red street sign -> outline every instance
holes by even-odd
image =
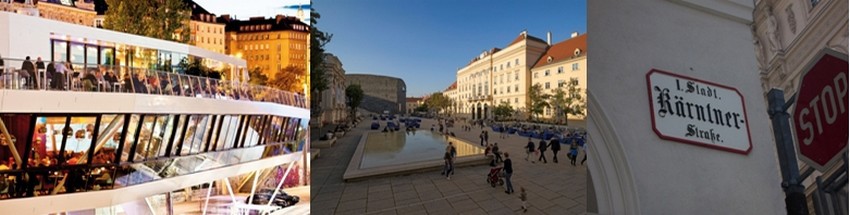
[[[848,64],[846,55],[830,50],[824,50],[811,62],[805,67],[800,86],[798,90],[793,117],[799,155],[800,159],[819,170],[824,171],[831,166],[839,159],[839,155],[846,150],[848,143],[848,99]]]

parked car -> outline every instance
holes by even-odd
[[[287,207],[296,204],[300,201],[300,198],[297,196],[288,195],[288,194],[282,191],[278,191],[272,204],[282,207]],[[245,201],[249,204],[261,205],[268,204],[269,200],[273,194],[274,189],[262,189],[258,191],[253,195],[253,202],[248,202],[251,198],[247,198]]]

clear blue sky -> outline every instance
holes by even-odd
[[[586,33],[586,0],[537,0],[533,1],[515,0],[472,0],[466,1],[442,0],[312,0],[312,8],[322,15],[317,25],[321,30],[334,34],[333,39],[326,49],[340,58],[347,73],[377,74],[403,78],[408,88],[407,97],[419,96],[443,90],[455,81],[457,70],[483,51],[495,47],[503,48],[525,29],[533,36],[546,40],[546,31],[553,32],[553,43],[567,39],[572,32]]]
[[[258,16],[273,17],[278,14],[282,14],[290,16],[296,16],[297,10],[293,9],[284,9],[283,6],[298,5],[309,5],[311,0],[255,0],[245,1],[223,0],[196,0],[194,1],[210,12],[219,15],[227,14],[236,15],[238,19],[244,20],[249,18]],[[304,10],[305,14],[309,15],[309,10]]]

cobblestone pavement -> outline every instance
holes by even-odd
[[[457,168],[454,176],[449,181],[437,172],[430,172],[370,179],[353,182],[344,182],[342,177],[363,132],[369,129],[370,120],[365,120],[343,137],[331,148],[321,150],[321,157],[312,162],[311,214],[402,214],[406,215],[421,214],[515,214],[522,213],[519,197],[520,187],[526,187],[529,207],[527,214],[584,214],[586,210],[586,166],[570,166],[565,150],[558,153],[560,163],[552,163],[552,151],[545,152],[550,163],[533,163],[524,160],[526,154],[523,149],[528,139],[512,134],[506,139],[501,139],[498,134],[491,131],[489,136],[490,142],[498,142],[501,151],[510,153],[514,166],[512,181],[516,192],[510,195],[505,193],[502,187],[492,188],[485,180],[490,167],[486,165]],[[462,132],[458,123],[452,130],[460,138],[477,145],[481,129],[475,127],[469,132]],[[428,129],[437,121],[423,118],[421,129]],[[567,145],[561,149],[568,149]]]

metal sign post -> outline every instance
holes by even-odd
[[[786,103],[783,91],[778,89],[771,89],[768,93],[768,112],[772,122],[779,160],[781,172],[783,177],[782,186],[786,195],[785,201],[787,214],[792,215],[803,215],[808,214],[808,209],[806,201],[805,188],[802,184],[798,167],[794,143],[789,119],[788,108],[794,103],[795,97],[793,97]]]

